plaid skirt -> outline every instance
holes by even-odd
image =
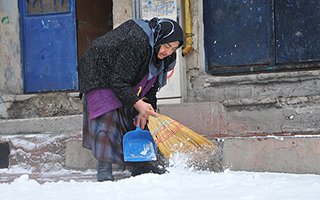
[[[85,96],[83,96],[83,122],[82,143],[84,148],[90,149],[95,157],[99,161],[105,161],[113,163],[122,164],[124,163],[123,154],[123,149],[122,145],[123,135],[130,130],[134,130],[135,128],[133,121],[133,110],[125,107],[121,107],[117,109],[104,114],[101,116],[90,120]]]

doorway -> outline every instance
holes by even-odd
[[[24,89],[24,93],[36,93],[56,91],[78,91],[77,62],[91,42],[98,37],[113,29],[113,21],[112,10],[113,4],[112,0],[97,0],[93,1],[81,0],[24,0],[19,2],[19,10],[21,17],[21,38],[23,70]]]
[[[23,84],[25,93],[35,93],[70,90],[77,90],[78,86],[77,75],[77,50],[75,10],[75,0],[25,0],[18,1],[20,15],[21,45],[22,51],[21,51],[23,75]]]
[[[95,0],[94,2],[86,0],[76,0],[76,9],[77,31],[77,39],[78,61],[86,49],[94,39],[113,29],[113,18],[112,9],[113,5],[112,0]]]

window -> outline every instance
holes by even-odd
[[[261,71],[273,71],[291,69],[295,69],[301,67],[301,63],[309,63],[312,68],[312,62],[319,61],[320,37],[320,1],[314,0],[239,0],[232,1],[222,0],[204,0],[204,37],[206,61],[206,72],[213,74],[224,74],[247,73]]]
[[[26,0],[27,2],[27,15],[37,15],[55,13],[62,13],[69,12],[69,0]]]

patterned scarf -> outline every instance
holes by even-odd
[[[137,19],[135,21],[145,32],[149,38],[149,42],[152,48],[152,54],[151,59],[149,65],[149,73],[148,80],[158,75],[159,85],[160,88],[166,84],[167,78],[167,72],[173,69],[175,65],[176,57],[176,52],[162,60],[159,60],[157,56],[160,48],[160,45],[172,42],[179,41],[179,47],[183,46],[183,33],[182,29],[178,23],[173,20],[165,18],[153,18],[149,21],[145,20]]]

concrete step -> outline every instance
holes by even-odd
[[[243,137],[219,138],[218,140],[222,148],[220,154],[221,159],[220,164],[223,169],[229,169],[237,171],[250,171],[269,172],[300,173],[320,174],[320,137],[317,135],[304,135],[302,136],[290,136],[274,137],[270,136],[266,137]],[[81,147],[81,141],[78,140],[68,141],[66,156],[67,156],[66,165],[71,168],[86,167],[86,163],[93,163],[94,159],[91,153]]]
[[[276,136],[240,138],[236,137],[223,139],[223,146],[222,165],[226,168],[233,170],[240,171],[272,172],[301,173],[320,174],[320,139],[319,135],[297,135],[295,136]]]
[[[41,184],[49,182],[53,182],[64,181],[68,182],[72,180],[74,180],[78,182],[97,182],[96,173],[94,170],[88,171],[66,170],[61,173],[62,172],[52,173],[24,173],[4,172],[0,172],[0,184],[3,183],[10,183],[16,179],[22,176],[27,176],[29,179],[34,180]],[[113,174],[114,176],[116,181],[119,180],[131,177],[131,173],[130,172],[126,170],[127,171],[114,171]]]
[[[320,145],[319,134],[307,134],[305,133],[285,134],[274,136],[273,134],[249,133],[231,135],[229,134],[215,134],[227,129],[228,122],[221,123],[215,113],[216,108],[210,104],[199,104],[187,105],[183,104],[178,106],[170,106],[160,107],[160,112],[169,116],[203,135],[210,137],[210,139],[219,141],[220,150],[219,155],[220,160],[218,160],[220,166],[234,170],[255,171],[283,172],[292,173],[307,173],[320,174]],[[10,120],[0,120],[0,143],[8,143],[10,148],[9,161],[9,167],[20,166],[34,172],[44,172],[65,169],[92,169],[96,167],[96,161],[93,157],[91,152],[83,148],[81,144],[82,115],[72,115],[70,116],[52,117]]]
[[[225,169],[245,171],[260,171],[294,173],[303,173],[320,174],[320,137],[317,135],[302,135],[300,136],[291,136],[273,137],[269,136],[265,137],[239,137],[217,138],[221,147],[220,155],[221,159],[219,164]],[[9,167],[19,166],[33,172],[41,172],[58,171],[62,169],[75,169],[80,170],[95,169],[97,162],[89,150],[82,148],[81,132],[69,133],[41,134],[17,135],[12,135],[0,136],[0,143],[8,143],[10,147],[9,163]]]
[[[82,115],[67,115],[69,116],[46,117],[33,118],[17,119],[12,119],[0,120],[0,136],[3,135],[28,134],[47,133],[52,133],[54,134],[59,133],[74,132],[78,132],[82,130]]]

